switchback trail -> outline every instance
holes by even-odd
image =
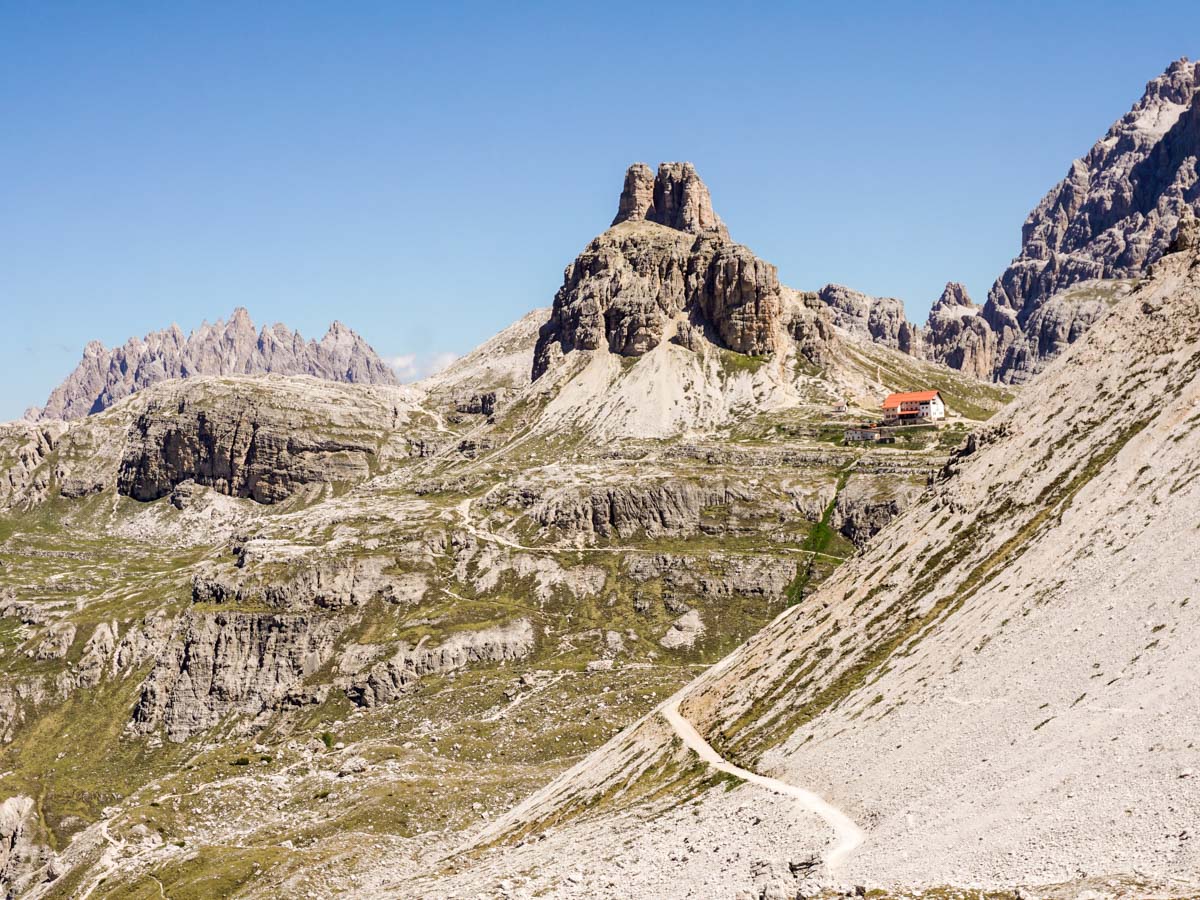
[[[837,841],[824,856],[824,863],[832,875],[865,839],[865,832],[843,812],[812,792],[739,767],[725,760],[699,733],[695,728],[678,710],[678,698],[673,698],[660,711],[686,746],[710,766],[776,793],[796,799],[803,808],[821,817],[834,830]]]

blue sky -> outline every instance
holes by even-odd
[[[632,161],[692,160],[735,237],[778,266],[785,283],[807,289],[832,281],[905,299],[910,317],[921,319],[947,279],[963,280],[978,300],[1017,250],[1026,213],[1175,57],[1200,54],[1200,3],[1158,2],[1151,17],[1117,3],[777,4],[552,4],[104,3],[0,5],[0,300],[0,420],[18,416],[71,370],[89,338],[111,344],[177,322],[186,330],[245,305],[258,323],[280,321],[318,338],[334,317],[361,331],[385,357],[414,357],[418,367],[439,354],[466,351],[535,306],[549,305],[566,264],[612,219],[625,167]]]

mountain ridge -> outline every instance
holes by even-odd
[[[1081,157],[1072,162],[1065,177],[1047,192],[1023,223],[1020,252],[993,283],[983,306],[969,304],[971,313],[945,317],[937,302],[923,327],[906,321],[900,300],[875,298],[842,287],[864,311],[859,316],[891,323],[874,339],[895,347],[900,329],[908,331],[907,351],[1001,383],[1021,384],[1088,330],[1111,304],[1114,290],[1127,291],[1170,246],[1183,214],[1200,211],[1200,64],[1185,57],[1171,63],[1163,73],[1148,82],[1140,99]],[[821,290],[824,298],[836,285]]]
[[[345,383],[398,384],[394,373],[359,335],[339,321],[334,321],[320,340],[307,340],[281,323],[256,329],[246,309],[238,306],[228,319],[203,324],[186,335],[176,324],[140,337],[133,337],[111,350],[98,341],[90,341],[84,348],[82,360],[67,378],[51,392],[44,407],[29,409],[26,419],[75,419],[103,410],[131,393],[163,380],[203,375],[252,374],[302,374]]]

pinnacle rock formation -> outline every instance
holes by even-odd
[[[728,240],[728,231],[713,209],[709,191],[690,162],[661,163],[656,176],[645,163],[634,163],[627,171],[616,217],[612,222],[614,226],[626,221],[650,221],[693,234],[713,230]]]
[[[992,371],[996,380],[1021,383],[1092,325],[1105,305],[1074,302],[1048,305],[1049,300],[1069,286],[1095,279],[1135,279],[1167,251],[1184,208],[1200,209],[1200,177],[1196,168],[1200,149],[1200,64],[1184,59],[1172,63],[1165,73],[1149,82],[1143,96],[1082,159],[1074,161],[1068,174],[1029,215],[1023,228],[1021,252],[990,290],[983,315],[997,335],[997,357]]]
[[[97,340],[89,343],[77,368],[51,394],[43,409],[31,411],[31,419],[76,419],[100,411],[131,394],[163,380],[201,375],[251,375],[264,374],[305,375],[346,383],[397,384],[396,376],[362,337],[336,320],[320,341],[308,340],[279,323],[257,331],[245,308],[237,308],[227,322],[206,323],[186,337],[177,325],[139,338],[132,338],[119,348],[107,349]]]
[[[950,281],[930,311],[924,333],[924,344],[926,358],[963,371],[980,379],[990,379],[995,352],[995,335],[981,315],[982,308],[973,303],[964,285]]]
[[[625,356],[641,356],[667,340],[697,350],[702,339],[745,355],[773,354],[789,332],[814,355],[831,333],[795,335],[797,329],[828,327],[813,309],[785,317],[785,296],[775,268],[732,239],[712,207],[709,192],[690,163],[663,163],[653,177],[648,166],[638,163],[628,169],[613,226],[592,241],[565,272],[564,282],[555,297],[550,319],[542,328],[535,352],[532,377],[543,375],[559,353],[604,348]]]

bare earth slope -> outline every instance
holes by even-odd
[[[1127,879],[1169,895],[1193,896],[1200,857],[1191,837],[1200,825],[1197,674],[1200,669],[1196,512],[1200,504],[1200,259],[1190,251],[1164,257],[1145,284],[1046,371],[1028,393],[999,416],[919,501],[813,593],[688,687],[670,703],[729,763],[814,792],[864,829],[867,837],[836,874],[839,879],[889,885],[1044,885],[1090,878]],[[442,889],[467,893],[514,872],[533,873],[525,885],[559,895],[692,896],[776,877],[755,855],[821,853],[835,837],[823,819],[810,815],[796,836],[796,810],[754,786],[705,788],[703,767],[659,714],[620,735],[487,832],[483,840],[540,833],[544,839],[491,851]],[[680,810],[679,795],[699,798]]]

